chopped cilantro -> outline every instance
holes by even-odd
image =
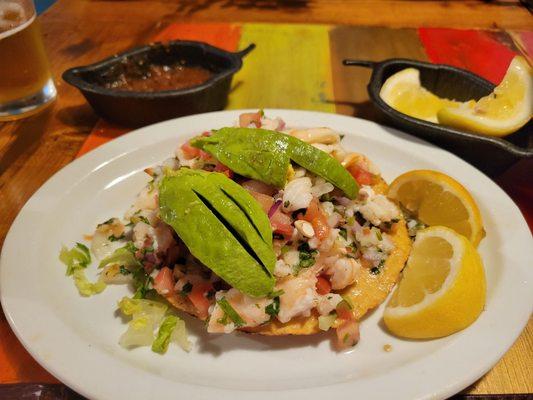
[[[265,309],[265,313],[271,316],[272,317],[274,317],[278,315],[280,308],[280,301],[279,297],[275,297],[272,303],[268,305]]]
[[[114,242],[125,238],[125,234],[120,235],[122,236],[117,237],[113,235],[110,235],[108,238],[109,241]]]
[[[224,296],[223,298],[217,301],[217,303],[220,307],[226,316],[234,323],[236,327],[241,327],[245,325],[245,322],[240,316],[226,299]]]
[[[132,272],[125,267],[121,265],[119,270],[120,274],[124,275],[128,275]]]
[[[379,229],[376,229],[375,232],[376,232],[376,236],[379,241],[382,241],[383,240],[381,232]]]
[[[385,262],[385,260],[381,260],[378,265],[379,266],[371,268],[370,273],[374,275],[376,275],[380,273],[381,272],[381,268],[384,266]]]
[[[135,286],[136,291],[133,297],[137,299],[142,299],[146,298],[151,295],[155,292],[151,287],[153,283],[153,278],[148,274],[146,272],[142,266],[133,271],[134,288]]]
[[[330,202],[332,198],[330,194],[331,193],[327,193],[323,194],[320,198],[320,201],[323,202]]]
[[[154,251],[154,247],[152,246],[147,247],[142,249],[143,254],[149,253],[153,253]]]
[[[150,223],[148,219],[144,216],[139,216],[139,218],[138,216],[139,220],[149,225],[150,225]]]
[[[297,273],[303,268],[309,268],[315,264],[315,258],[318,253],[316,249],[311,250],[308,243],[304,242],[298,246],[299,256],[299,262],[295,269],[295,273]]]
[[[113,223],[113,222],[115,218],[113,217],[97,225],[97,227],[103,226],[104,225],[108,225],[112,223]]]
[[[348,234],[346,229],[344,228],[340,228],[339,231],[340,236],[341,236],[346,240],[348,240]]]
[[[275,298],[280,296],[284,294],[285,293],[284,290],[280,289],[282,290],[277,290],[272,292],[267,296],[270,298]]]
[[[290,205],[290,201],[288,200],[286,200],[283,204],[285,208],[288,208]]]

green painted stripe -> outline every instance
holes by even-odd
[[[233,89],[230,95],[228,109],[247,108],[292,108],[335,112],[335,104],[326,102],[333,99],[329,41],[329,26],[321,25],[262,24],[244,24],[241,30],[240,49],[255,42],[258,47],[245,58],[242,70],[236,74],[233,80]]]

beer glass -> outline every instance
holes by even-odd
[[[49,104],[56,96],[56,90],[52,80],[43,44],[34,6],[32,0],[0,0],[0,121],[7,121],[25,117],[34,114]]]

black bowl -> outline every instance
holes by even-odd
[[[461,101],[476,100],[491,93],[495,86],[490,82],[465,70],[446,65],[442,65],[403,59],[391,59],[380,62],[353,60],[344,60],[343,64],[349,66],[359,66],[372,68],[373,72],[367,88],[370,99],[376,107],[393,125],[442,147],[458,155],[489,175],[495,175],[502,172],[521,159],[533,157],[532,139],[533,125],[531,121],[518,131],[504,138],[500,138],[471,133],[418,119],[407,115],[396,110],[385,103],[379,95],[382,85],[390,76],[403,69],[411,67],[420,70],[421,85],[438,96]]]
[[[99,116],[122,125],[134,127],[141,126],[181,116],[219,110],[223,109],[227,103],[232,77],[242,66],[242,58],[256,47],[252,43],[245,49],[236,53],[231,53],[201,42],[187,41],[172,41],[167,43],[156,43],[136,48],[113,56],[91,65],[72,68],[65,71],[62,76],[65,81],[78,88]],[[136,68],[141,69],[151,64],[158,65],[172,65],[178,63],[189,66],[199,66],[207,69],[213,73],[212,77],[200,85],[183,89],[152,92],[124,91],[105,87],[107,83],[115,82],[119,75]]]

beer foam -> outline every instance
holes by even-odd
[[[19,31],[20,31],[27,27],[35,18],[35,13],[29,12],[26,9],[23,4],[12,2],[6,2],[0,1],[0,40],[12,35]]]

